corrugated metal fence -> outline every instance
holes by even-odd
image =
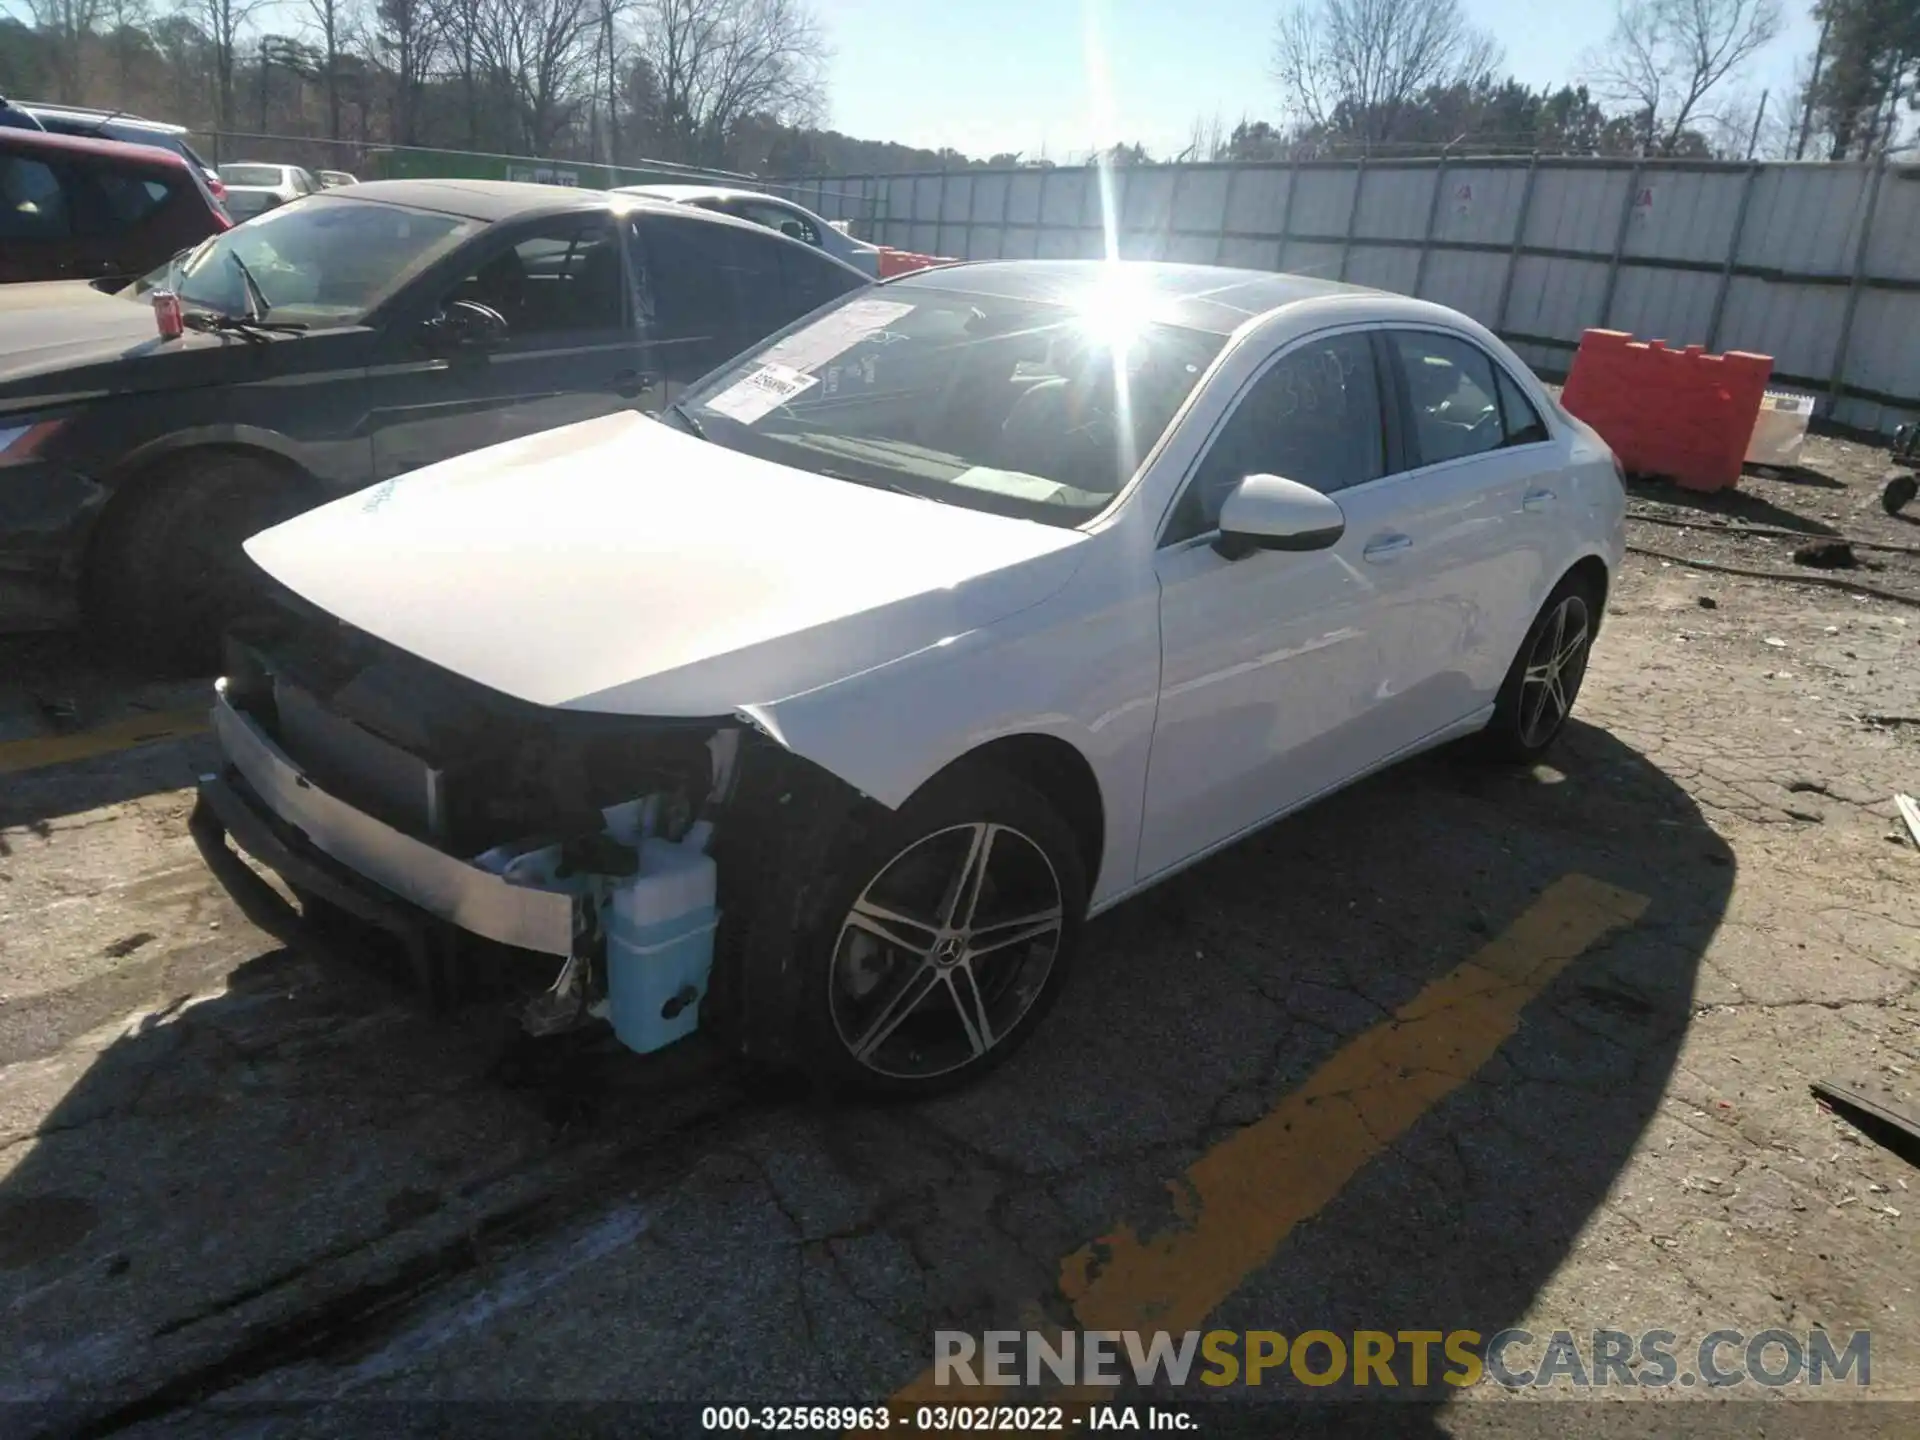
[[[1771,354],[1777,383],[1823,396],[1830,419],[1865,430],[1885,430],[1920,413],[1920,166],[1478,159],[1129,167],[1109,171],[1106,202],[1100,172],[1086,167],[823,177],[771,186],[876,242],[967,259],[1097,256],[1106,253],[1104,215],[1114,215],[1121,256],[1293,270],[1413,294],[1459,308],[1501,334],[1543,375],[1563,374],[1583,328],[1601,326],[1680,343]]]

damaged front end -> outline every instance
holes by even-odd
[[[256,919],[267,887],[228,850],[227,840],[280,874],[308,909],[323,901],[404,938],[420,985],[440,1005],[473,992],[480,949],[504,950],[549,984],[520,999],[521,1021],[534,1033],[551,1033],[604,1017],[628,1048],[651,1052],[694,1030],[708,1001],[720,905],[749,908],[753,872],[779,849],[792,771],[853,793],[735,717],[654,719],[572,712],[532,705],[481,687],[320,614],[290,612],[239,630],[229,639],[227,675],[217,683],[212,717],[226,768],[202,779],[193,828],[211,865]]]

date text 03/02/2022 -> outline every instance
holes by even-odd
[[[1190,1415],[1180,1410],[1123,1404],[1070,1408],[1058,1405],[940,1405],[891,1408],[887,1406],[711,1406],[702,1408],[702,1429],[710,1431],[812,1431],[837,1433],[879,1433],[892,1430],[944,1434],[958,1431],[1021,1434],[1083,1430],[1117,1430],[1186,1431],[1199,1428]]]

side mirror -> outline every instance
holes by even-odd
[[[471,300],[455,300],[423,324],[422,333],[428,347],[437,352],[490,350],[504,343],[509,332],[505,318],[490,307]]]
[[[1220,511],[1219,536],[1213,547],[1226,558],[1234,561],[1257,550],[1310,551],[1328,548],[1340,540],[1345,528],[1344,512],[1331,498],[1302,484],[1269,473],[1245,476],[1227,496]]]

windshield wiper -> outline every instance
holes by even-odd
[[[271,306],[250,270],[237,252],[230,249],[227,257],[241,276],[247,296],[247,319],[251,321],[264,321],[270,310]]]
[[[269,321],[249,316],[234,316],[212,311],[190,310],[183,315],[183,323],[188,327],[205,332],[235,333],[249,339],[263,342],[276,334],[297,334],[306,332],[309,328],[305,323],[285,321]]]
[[[675,401],[668,404],[666,409],[684,424],[693,436],[703,440],[707,439],[703,425],[694,418],[683,402]]]

